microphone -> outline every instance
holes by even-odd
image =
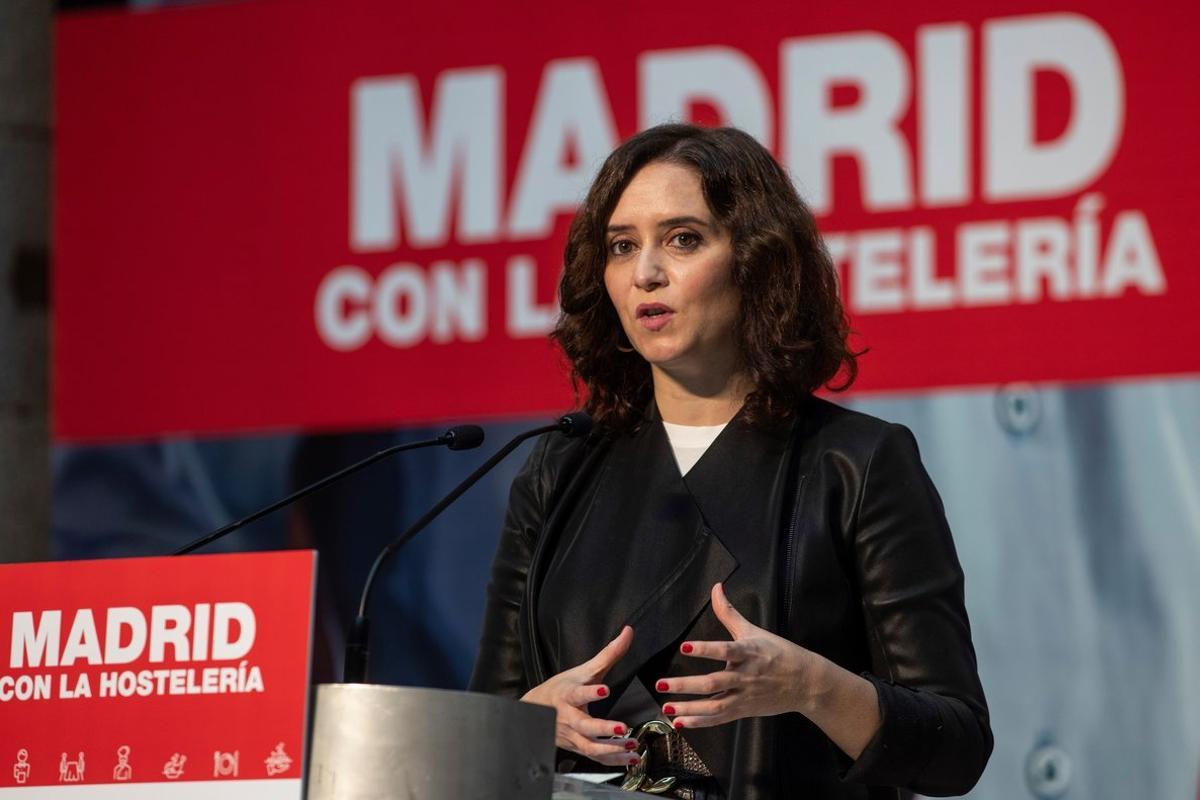
[[[170,555],[183,555],[202,547],[274,511],[291,504],[316,491],[342,479],[388,456],[403,451],[434,446],[446,446],[451,450],[463,450],[477,448],[484,441],[484,432],[479,426],[471,425],[454,426],[437,438],[399,444],[377,452],[371,456],[317,481],[278,501],[245,517],[209,533],[177,549]]]
[[[561,432],[569,438],[583,438],[589,434],[593,426],[592,418],[586,412],[573,412],[558,419],[555,423],[524,432],[513,438],[379,553],[368,574],[361,596],[357,615],[346,644],[343,678],[343,683],[365,683],[367,678],[369,629],[367,611],[373,584],[383,564],[403,546],[437,517],[453,502],[524,441],[544,433]]]

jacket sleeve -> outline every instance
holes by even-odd
[[[871,654],[872,672],[862,674],[876,686],[882,722],[878,732],[843,778],[871,785],[903,787],[930,796],[959,795],[968,791],[977,783],[994,745],[964,604],[964,580],[940,498],[921,462],[914,437],[903,425],[889,425],[881,435],[865,471],[851,535]]]
[[[512,484],[505,519],[492,565],[479,650],[468,687],[470,691],[498,694],[519,698],[530,688],[524,668],[519,631],[519,622],[533,550],[542,524],[545,492],[543,468],[548,437],[541,437]]]

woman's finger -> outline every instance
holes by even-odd
[[[734,671],[723,670],[718,672],[695,676],[685,676],[661,679],[656,682],[656,688],[660,693],[708,695],[737,688],[742,677]]]
[[[633,641],[633,628],[627,625],[622,628],[621,632],[592,658],[580,665],[580,669],[588,682],[594,682],[603,677],[628,651]]]
[[[673,726],[677,729],[684,729],[713,727],[737,720],[741,717],[732,710],[728,710],[719,714],[700,716],[679,716],[674,719]]]
[[[715,716],[724,714],[731,709],[736,702],[737,693],[721,693],[710,698],[699,700],[677,701],[670,702],[663,705],[663,714],[673,718],[683,718],[697,716]]]
[[[573,706],[581,708],[589,704],[609,697],[610,689],[605,684],[584,684],[567,689],[563,695],[563,701]]]
[[[745,659],[747,654],[746,647],[743,642],[733,641],[689,641],[680,645],[680,653],[689,656],[736,663]]]
[[[721,583],[715,583],[711,592],[711,603],[714,613],[719,620],[735,639],[748,634],[757,628],[744,618],[726,597]]]
[[[585,736],[591,738],[627,737],[630,731],[629,726],[619,721],[594,718],[586,715],[572,719],[570,724],[573,729]]]
[[[624,767],[637,759],[636,753],[626,749],[623,744],[612,744],[591,739],[576,732],[572,732],[568,737],[571,750],[606,765]]]

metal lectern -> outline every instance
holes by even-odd
[[[619,796],[626,793],[554,775],[554,711],[550,708],[485,694],[419,688],[356,684],[331,684],[317,687],[306,800],[541,800]]]

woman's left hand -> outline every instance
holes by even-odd
[[[657,689],[665,694],[709,695],[701,699],[669,702],[662,707],[666,715],[675,718],[674,727],[679,728],[711,727],[746,717],[769,716],[788,712],[805,711],[815,693],[818,677],[828,662],[823,657],[749,622],[732,606],[719,583],[712,588],[712,607],[718,619],[733,637],[733,641],[705,641],[683,642],[680,652],[689,656],[727,662],[723,670],[702,675],[664,678],[657,682]]]

